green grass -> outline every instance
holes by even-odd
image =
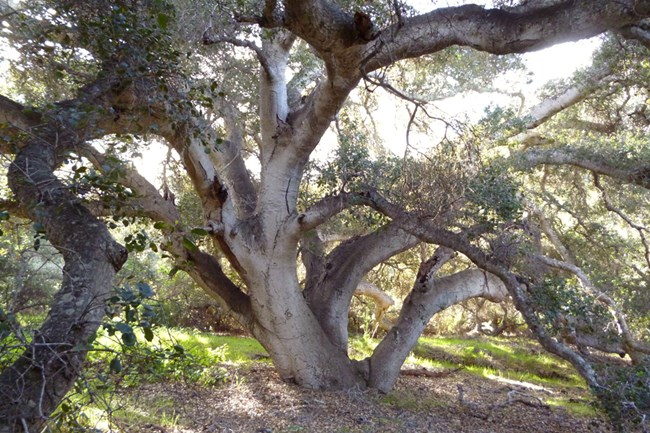
[[[216,362],[236,364],[246,364],[255,360],[270,361],[264,348],[253,338],[240,336],[218,335],[182,328],[170,328],[158,332],[150,343],[146,341],[142,333],[136,330],[135,334],[141,347],[155,348],[170,347],[177,345],[182,346],[184,352],[198,360],[209,362]],[[103,351],[91,353],[91,359],[100,360],[114,357],[114,351],[119,353],[121,346],[119,335],[109,336],[102,332],[96,341],[96,347],[101,347]]]
[[[167,330],[158,337],[163,342],[180,344],[188,351],[194,355],[200,357],[208,356],[217,349],[223,348],[223,361],[238,364],[245,364],[249,363],[253,360],[260,359],[265,360],[268,354],[261,344],[254,339],[249,337],[222,335],[217,335],[186,329],[175,328]]]
[[[239,380],[238,373],[231,374],[233,365],[238,370],[260,360],[270,362],[267,353],[257,341],[249,337],[218,335],[187,329],[161,329],[151,342],[147,342],[141,333],[135,332],[140,346],[137,352],[150,350],[154,360],[134,358],[135,366],[129,366],[127,357],[122,354],[118,334],[112,337],[101,335],[97,341],[105,350],[91,353],[90,362],[95,382],[101,377],[93,371],[106,371],[110,361],[116,356],[124,356],[125,375],[115,383],[109,373],[107,382],[126,386],[137,386],[162,380],[188,380],[203,386],[213,386],[226,381]],[[435,370],[453,369],[462,366],[464,372],[492,380],[524,382],[524,386],[543,386],[556,392],[554,397],[546,399],[548,405],[561,406],[572,414],[592,417],[596,413],[590,404],[559,396],[557,392],[565,389],[578,390],[578,394],[587,396],[583,381],[566,362],[545,353],[532,341],[495,338],[466,339],[453,337],[422,337],[406,361],[408,365]],[[146,402],[124,401],[113,414],[113,420],[119,424],[136,426],[151,423],[173,427],[183,421],[169,398],[152,396]],[[410,410],[429,410],[447,403],[434,396],[427,398],[416,398],[404,392],[395,391],[382,397],[381,402],[393,407]],[[350,356],[355,359],[361,359],[371,355],[379,340],[365,337],[351,337],[350,342]],[[98,405],[85,406],[84,411],[91,421],[106,420],[106,412]],[[96,391],[100,397],[108,398],[112,388]],[[159,370],[156,374],[149,373],[153,363]],[[166,354],[160,359],[156,359],[161,353]]]
[[[579,416],[590,418],[596,417],[600,414],[593,404],[592,405],[589,401],[581,402],[572,401],[568,398],[558,397],[545,398],[545,402],[549,405],[555,407],[562,407],[568,412],[574,415]]]
[[[583,380],[567,362],[547,353],[536,343],[530,340],[483,337],[475,339],[452,337],[421,337],[417,345],[406,360],[406,364],[433,370],[450,369],[461,367],[467,373],[489,379],[509,383],[515,381],[524,386],[534,387],[538,386],[557,391],[572,389],[587,395],[587,388]],[[591,404],[571,401],[567,398],[556,397],[548,399],[547,404],[555,406],[561,406],[572,414],[592,417],[596,414]],[[350,338],[350,356],[357,360],[371,355],[379,340],[362,336]],[[384,398],[390,405],[406,408],[421,403],[404,396],[391,394]]]
[[[534,342],[527,340],[522,340],[487,337],[482,337],[478,339],[463,339],[451,337],[422,337],[413,351],[415,361],[428,359],[437,361],[445,365],[463,366],[469,371],[484,377],[499,376],[515,380],[531,382],[536,384],[569,387],[584,387],[584,381],[567,362],[545,352]]]
[[[162,395],[156,395],[144,400],[140,400],[128,399],[123,406],[112,414],[114,422],[121,425],[130,426],[149,424],[159,425],[165,427],[175,427],[184,422],[177,410],[177,403],[173,398]]]
[[[225,381],[240,380],[236,373],[232,374],[225,366],[245,367],[255,361],[270,362],[267,353],[257,341],[248,337],[215,335],[190,329],[175,328],[159,330],[151,342],[146,341],[142,332],[136,330],[135,334],[138,343],[137,347],[123,347],[119,333],[109,337],[104,331],[100,332],[95,342],[95,350],[89,352],[86,374],[81,383],[92,386],[92,396],[83,391],[69,395],[68,414],[59,411],[59,415],[68,418],[68,430],[73,431],[80,413],[84,414],[84,425],[108,428],[110,423],[125,426],[135,426],[149,424],[173,427],[183,422],[177,410],[174,400],[163,395],[153,395],[140,402],[126,398],[118,390],[125,387],[136,387],[147,383],[180,380],[193,382],[203,386],[217,385]],[[119,358],[122,370],[120,376],[110,372],[109,366],[114,358]],[[107,408],[106,402],[111,402],[112,409]],[[107,414],[111,412],[110,422]]]

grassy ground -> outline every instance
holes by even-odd
[[[68,426],[76,420],[84,420],[78,414],[82,412],[88,417],[86,424],[106,428],[110,425],[128,425],[132,431],[137,426],[157,425],[173,431],[180,425],[190,422],[179,406],[178,398],[173,398],[167,393],[151,393],[151,384],[176,383],[199,388],[200,392],[225,386],[245,384],[252,371],[260,368],[272,371],[267,354],[258,342],[248,337],[210,334],[184,329],[170,329],[148,342],[139,334],[138,339],[143,345],[139,350],[128,348],[122,353],[117,338],[104,336],[98,339],[103,351],[94,352],[90,358],[91,372],[85,383],[94,388],[93,394],[79,393],[70,399],[67,412],[61,411],[61,423]],[[596,417],[589,395],[583,382],[567,363],[543,352],[536,343],[521,339],[482,338],[474,339],[447,337],[423,337],[406,361],[405,368],[423,368],[436,372],[450,372],[462,367],[462,374],[472,383],[486,383],[511,389],[538,391],[535,398],[539,405],[560,407],[575,417]],[[404,410],[419,413],[450,405],[449,397],[442,398],[434,393],[419,395],[405,387],[388,394],[373,397],[374,403],[395,410]],[[350,346],[351,357],[360,359],[369,355],[379,340],[362,337],[353,337]],[[115,358],[120,361],[119,375],[115,366]],[[146,399],[138,390],[148,389]],[[107,404],[112,406],[111,411],[106,411]]]
[[[473,338],[445,337],[421,337],[418,343],[405,362],[405,366],[419,367],[434,370],[440,370],[461,368],[466,372],[476,376],[505,383],[524,384],[529,387],[549,388],[559,392],[571,390],[587,390],[585,382],[567,362],[543,351],[539,345],[531,340],[489,337]],[[576,402],[573,396],[562,397],[556,396],[544,400],[547,405],[563,407],[572,413],[593,416],[594,411],[591,399],[586,398],[584,402]],[[378,341],[361,337],[351,339],[351,355],[358,360],[365,357],[371,353]]]

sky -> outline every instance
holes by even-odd
[[[600,44],[600,39],[596,38],[560,44],[541,50],[524,54],[522,58],[531,75],[516,79],[515,83],[497,80],[495,86],[511,92],[522,92],[525,96],[525,108],[530,108],[540,101],[537,95],[538,91],[549,81],[571,77],[574,72],[591,64],[593,53]],[[506,106],[511,102],[521,102],[512,97],[493,93],[468,93],[431,104],[430,112],[446,119],[454,119],[459,120],[467,118],[471,121],[477,121],[482,117],[487,107],[495,104]],[[404,155],[406,148],[406,128],[410,117],[403,106],[391,112],[389,117],[378,116],[375,120],[380,127],[380,136],[393,138],[385,145],[396,155]],[[440,123],[440,138],[411,132],[410,137],[411,150],[418,152],[425,152],[438,142],[444,132]]]
[[[588,66],[591,62],[593,52],[600,44],[598,37],[592,39],[556,45],[539,51],[524,54],[523,59],[527,67],[534,74],[529,77],[531,82],[519,89],[510,90],[520,90],[527,94],[526,106],[531,106],[539,102],[534,93],[550,80],[566,78],[571,76],[577,69]],[[395,115],[395,111],[390,111],[388,116],[379,115],[376,119],[380,128],[379,135],[386,138],[385,145],[394,153],[400,156],[404,154],[406,147],[405,137],[408,118],[406,111],[402,110]],[[500,101],[498,96],[487,94],[468,94],[435,105],[449,116],[462,115],[467,112],[467,107],[473,107],[474,113],[469,116],[478,119],[488,104]],[[157,180],[159,173],[157,167],[161,166],[166,154],[162,145],[152,145],[150,151],[142,157],[133,162],[141,173],[156,185],[161,183]],[[331,131],[325,136],[316,152],[318,159],[327,159],[333,148],[332,144],[336,139]],[[412,135],[413,142],[418,150],[424,152],[434,140],[429,137],[422,137],[418,139],[417,135]],[[253,161],[247,161],[248,168],[254,171],[259,171],[259,164]]]
[[[526,54],[522,57],[528,68],[534,74],[528,77],[531,82],[512,91],[522,91],[527,94],[526,104],[530,106],[536,103],[535,93],[542,85],[550,80],[569,77],[576,69],[584,67],[590,64],[592,54],[599,44],[599,38],[561,44],[542,50]],[[460,115],[465,111],[467,107],[472,107],[476,113],[470,117],[477,116],[483,112],[484,108],[492,102],[498,101],[499,97],[494,95],[475,94],[461,96],[441,103],[436,103],[436,108],[451,116]],[[405,144],[405,134],[408,117],[405,110],[397,116],[393,115],[388,119],[380,119],[381,128],[380,135],[384,137],[394,137],[385,142],[393,152],[399,155],[404,154]],[[161,146],[152,145],[144,158],[137,159],[133,162],[143,174],[156,184],[158,184],[159,169],[166,153]],[[458,5],[469,2],[461,0],[415,0],[410,2],[424,12],[438,7]],[[6,63],[3,59],[14,57],[16,53],[0,43],[0,78],[6,70]],[[472,2],[483,5],[489,2],[477,0]],[[2,83],[0,79],[0,92],[4,91]],[[432,142],[430,138],[424,142]],[[321,150],[320,154],[327,154]]]

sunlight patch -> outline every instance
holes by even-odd
[[[484,377],[501,383],[505,383],[510,385],[514,385],[533,390],[547,392],[553,394],[555,392],[547,388],[527,382],[523,382],[515,380],[509,379],[494,375],[490,374],[485,374]]]

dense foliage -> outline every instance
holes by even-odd
[[[646,228],[649,175],[647,99],[649,73],[646,1],[613,2],[601,10],[589,2],[495,2],[500,11],[470,5],[438,9],[427,15],[402,2],[252,1],[200,2],[153,0],[30,0],[1,8],[3,42],[17,54],[10,60],[0,102],[0,146],[3,156],[0,262],[0,381],[8,423],[42,423],[71,389],[89,350],[97,350],[97,335],[116,337],[121,347],[106,349],[105,379],[124,371],[130,362],[139,374],[205,374],[206,364],[193,371],[180,344],[151,348],[155,328],[162,323],[216,330],[239,326],[264,345],[283,379],[314,388],[391,387],[422,331],[529,332],[546,349],[572,363],[622,429],[625,420],[644,422],[648,412],[648,324],[650,249]],[[529,96],[521,52],[562,41],[603,34],[592,65]],[[383,338],[369,356],[359,361],[347,355],[350,330]],[[169,148],[158,172],[146,179],[131,162],[162,146]],[[478,94],[492,94],[492,104],[479,104],[466,114],[449,114],[441,107],[453,97],[478,98]],[[37,417],[18,402],[40,387],[49,387]],[[607,353],[628,358],[612,368]],[[28,377],[26,389],[18,388],[16,377]],[[74,413],[68,402],[59,413]],[[525,20],[549,24],[532,28]]]

